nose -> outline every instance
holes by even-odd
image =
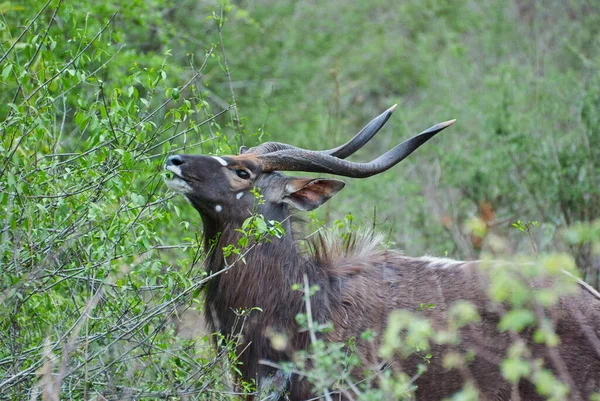
[[[168,157],[166,162],[166,166],[179,166],[183,164],[184,164],[184,160],[182,156],[178,155],[175,155]]]

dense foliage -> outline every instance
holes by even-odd
[[[374,116],[396,102],[400,105],[384,130],[352,160],[370,159],[407,137],[442,120],[457,118],[459,122],[393,170],[367,180],[357,180],[312,218],[336,223],[339,227],[372,226],[389,234],[389,242],[413,255],[428,253],[467,259],[565,252],[539,262],[543,271],[578,266],[583,276],[597,288],[600,283],[600,9],[595,2],[455,1],[371,1],[299,2],[276,0],[240,1],[229,4],[183,0],[107,1],[32,0],[0,3],[0,98],[0,399],[95,399],[187,398],[214,399],[235,397],[229,373],[237,360],[229,339],[218,339],[224,346],[217,351],[208,345],[212,339],[193,326],[202,310],[200,291],[207,278],[202,269],[201,224],[196,212],[164,187],[161,168],[166,156],[175,152],[235,154],[240,144],[252,145],[270,139],[310,148],[330,148],[350,137]],[[524,363],[518,345],[506,368],[510,378],[538,374],[540,385],[553,395],[547,386],[560,384]],[[536,320],[521,301],[503,329],[517,331]],[[332,372],[346,351],[319,344],[323,372]],[[513,290],[498,285],[497,301],[506,301]],[[399,397],[407,391],[407,380],[388,390]],[[435,337],[426,324],[415,328],[423,339]],[[466,305],[456,316],[474,318]],[[331,383],[315,383],[316,388],[326,388]],[[548,333],[541,341],[554,341]]]

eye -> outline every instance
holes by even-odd
[[[239,177],[245,180],[250,178],[250,173],[247,171],[243,169],[239,169],[235,171],[238,177]]]

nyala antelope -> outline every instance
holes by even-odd
[[[542,400],[534,385],[526,379],[512,385],[502,376],[500,365],[515,337],[508,332],[499,333],[497,326],[502,313],[488,300],[486,281],[477,262],[465,262],[427,257],[415,258],[377,247],[378,236],[359,236],[344,245],[323,238],[315,240],[311,252],[301,251],[291,230],[290,207],[305,211],[316,209],[346,185],[337,179],[292,177],[284,175],[282,171],[325,173],[354,178],[365,178],[390,169],[439,132],[453,124],[454,120],[438,124],[409,139],[369,163],[358,163],[345,160],[371,139],[390,117],[395,105],[377,117],[346,144],[330,150],[312,151],[277,142],[269,142],[250,149],[242,148],[237,156],[174,155],[167,159],[165,168],[171,173],[167,183],[169,188],[184,195],[199,213],[203,222],[208,272],[220,272],[226,264],[222,248],[237,243],[241,235],[237,230],[252,213],[261,213],[265,219],[281,222],[285,235],[257,245],[245,257],[245,264],[239,263],[207,282],[205,312],[210,328],[227,336],[235,334],[238,310],[258,307],[243,324],[240,361],[243,380],[257,380],[256,398],[272,400],[305,400],[322,396],[313,392],[306,378],[295,374],[286,374],[274,367],[279,363],[293,360],[295,352],[309,348],[309,333],[300,327],[294,316],[307,310],[302,292],[292,290],[293,284],[302,283],[305,276],[320,289],[311,299],[312,318],[319,323],[333,322],[333,330],[319,335],[325,341],[342,342],[357,338],[356,350],[364,367],[400,366],[408,375],[414,376],[423,358],[415,356],[396,361],[382,361],[378,353],[379,338],[385,331],[390,313],[395,310],[416,311],[421,304],[434,304],[435,308],[423,312],[435,327],[444,327],[449,308],[459,300],[467,300],[476,306],[480,320],[461,329],[461,345],[446,346],[433,344],[427,370],[415,379],[416,400],[439,400],[460,390],[467,380],[477,387],[482,400]],[[580,285],[577,293],[562,297],[557,305],[545,311],[552,319],[561,343],[552,349],[534,342],[530,332],[522,332],[532,354],[572,387],[568,399],[587,400],[594,391],[600,391],[600,301],[590,288]],[[475,355],[463,369],[446,369],[441,362],[449,350]],[[268,336],[272,332],[282,333],[287,339],[286,346],[274,349]],[[350,389],[332,389],[331,399],[352,399],[357,395]],[[359,339],[368,329],[378,334],[375,344]],[[263,202],[257,206],[252,191],[259,188]]]

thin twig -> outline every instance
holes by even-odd
[[[310,289],[308,277],[305,273],[303,276],[304,284],[304,299],[306,307],[307,315],[307,320],[309,333],[312,345],[316,346],[317,341],[314,324],[312,316],[312,308],[310,298]],[[323,389],[323,395],[327,401],[333,401],[327,389]]]
[[[115,11],[106,23],[102,28],[90,42],[68,63],[64,67],[51,77],[45,81],[32,92],[21,104],[22,105],[26,103],[36,94],[43,88],[63,73],[77,61],[82,54],[84,54],[109,26],[117,14]]]
[[[26,71],[29,71],[31,65],[35,60],[45,42],[48,35],[51,27],[56,17],[61,5],[63,1],[64,0],[59,0],[57,4],[53,14],[51,17],[42,39],[37,47],[35,52],[28,63],[27,64],[25,68]]]
[[[241,146],[245,146],[244,145],[243,133],[240,120],[238,113],[238,110],[232,83],[230,71],[227,60],[223,41],[222,30],[224,23],[224,19],[223,10],[221,10],[221,14],[220,18],[217,22],[218,31],[220,43],[220,46],[223,58],[223,62],[228,82],[233,105],[234,117],[235,123],[237,128]]]
[[[29,29],[37,20],[40,16],[50,4],[53,0],[48,0],[47,2],[42,8],[36,16],[32,19],[12,45],[5,53],[0,59],[0,63],[2,63],[24,35]]]
[[[215,47],[213,46],[207,53],[206,58],[204,62],[197,73],[193,75],[187,83],[183,85],[180,89],[180,93],[186,89],[193,83],[202,75],[201,72],[205,66],[210,56],[213,52]],[[174,98],[170,97],[153,111],[142,119],[133,127],[134,129],[138,127],[152,118],[159,111],[171,102]]]

